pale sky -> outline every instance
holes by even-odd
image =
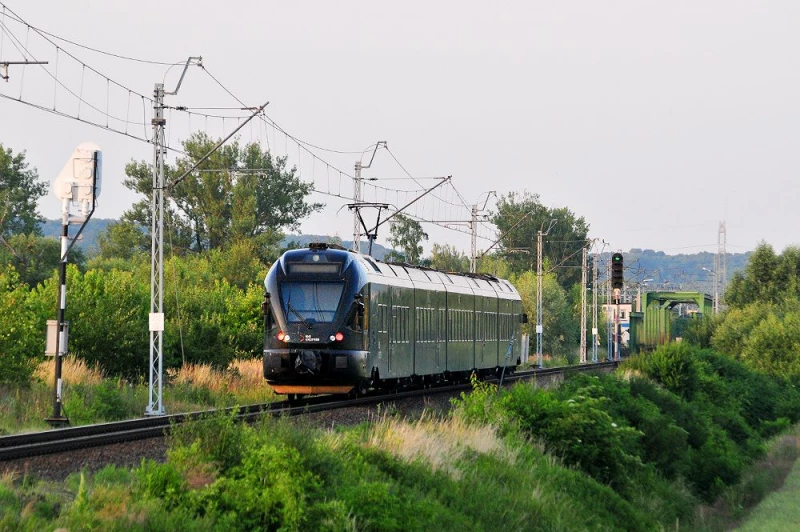
[[[201,55],[206,70],[249,106],[270,102],[266,114],[294,137],[323,148],[357,153],[379,140],[387,141],[391,153],[381,150],[364,176],[387,188],[417,187],[406,176],[391,154],[415,177],[452,175],[454,187],[468,204],[483,203],[488,191],[537,193],[546,207],[567,207],[590,224],[590,236],[604,240],[613,249],[647,248],[674,254],[717,250],[718,223],[726,221],[728,252],[747,252],[763,240],[780,250],[800,242],[800,182],[800,1],[580,1],[476,2],[470,1],[340,2],[210,1],[0,0],[0,20],[9,32],[1,32],[0,62],[21,60],[20,46],[58,75],[60,86],[40,66],[9,66],[10,80],[0,85],[0,143],[16,152],[24,150],[43,181],[53,181],[78,143],[91,140],[103,148],[104,178],[96,218],[117,218],[136,198],[122,186],[125,165],[130,159],[152,161],[151,144],[11,100],[18,99],[149,139],[151,106],[130,90],[150,98],[156,81],[173,91],[182,68],[140,63],[99,54],[49,37],[60,49],[12,19],[8,9],[34,27],[86,46],[126,57],[170,63]],[[359,153],[341,154],[311,149],[318,159],[257,119],[240,131],[241,142],[259,141],[300,168],[302,176],[323,191],[352,195],[352,181],[330,166],[351,174]],[[190,68],[177,95],[166,97],[167,106],[241,107],[201,69]],[[167,113],[167,139],[173,147],[192,130],[202,129],[217,137],[232,130],[238,121],[200,118],[199,113],[243,115],[236,109]],[[319,195],[328,207],[302,224],[303,233],[336,233],[351,239],[353,220],[343,198]],[[452,186],[414,211],[425,218],[464,218],[467,209],[445,208],[446,202],[461,203]],[[433,242],[450,243],[468,252],[470,240],[465,234],[425,224]],[[41,214],[58,219],[60,203],[52,194],[39,201]],[[376,199],[405,204],[399,194]],[[81,105],[68,89],[85,99]],[[377,239],[385,244],[385,227]],[[479,250],[491,242],[481,238]]]

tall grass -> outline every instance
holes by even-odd
[[[62,360],[61,377],[63,381],[71,384],[94,385],[100,384],[103,380],[104,376],[98,365],[88,366],[84,360],[71,357],[64,357]],[[34,377],[46,383],[53,383],[55,379],[55,363],[51,358],[40,363],[37,367],[34,373]]]
[[[261,359],[236,360],[223,370],[214,369],[209,365],[188,364],[181,368],[167,372],[163,394],[164,409],[169,413],[185,412],[275,400],[275,394],[263,379]],[[148,383],[143,380],[133,382],[117,377],[104,375],[98,366],[87,365],[83,360],[66,356],[62,362],[62,411],[74,425],[141,417],[148,403]],[[45,419],[53,413],[54,387],[54,362],[52,358],[40,363],[35,371],[33,380],[25,386],[7,386],[0,388],[0,434],[5,434],[49,429]]]
[[[452,467],[470,451],[480,454],[491,454],[513,465],[516,461],[516,451],[508,447],[498,436],[492,426],[469,425],[460,417],[452,417],[445,420],[438,420],[424,416],[419,420],[412,422],[385,417],[378,423],[374,425],[367,441],[367,445],[387,452],[407,462],[422,460],[434,470],[443,470],[456,477],[458,473]]]
[[[260,359],[235,360],[223,371],[217,370],[206,364],[186,364],[179,368],[168,372],[168,379],[175,387],[196,392],[205,392],[210,401],[221,405],[228,406],[238,403],[250,403],[272,401],[276,395],[264,380],[261,358]]]

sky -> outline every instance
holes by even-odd
[[[240,130],[239,142],[259,142],[292,165],[321,192],[313,197],[327,207],[303,222],[301,232],[352,238],[352,177],[355,162],[369,163],[375,142],[387,141],[364,172],[366,200],[401,206],[418,193],[389,190],[420,190],[440,182],[432,177],[453,177],[413,207],[413,214],[427,220],[447,220],[451,228],[423,223],[432,243],[451,244],[468,253],[470,243],[465,224],[471,204],[490,213],[496,196],[532,192],[547,207],[566,207],[589,223],[590,235],[614,250],[652,249],[670,254],[717,251],[720,223],[725,222],[727,252],[752,251],[762,240],[778,250],[800,243],[800,182],[797,178],[800,161],[800,1],[571,1],[485,2],[445,0],[392,2],[340,1],[109,1],[0,0],[0,62],[26,59],[48,61],[48,66],[9,66],[10,81],[0,83],[0,144],[22,152],[43,181],[52,183],[78,144],[93,141],[103,149],[103,182],[95,217],[118,218],[138,197],[122,185],[126,162],[153,160],[150,102],[155,82],[173,92],[184,67],[166,65],[201,55],[204,69],[189,67],[176,95],[165,96],[166,105],[194,108],[194,113],[167,111],[166,138],[171,148],[199,129],[220,138],[243,121],[200,116],[247,116],[229,92],[251,107],[266,103],[269,122],[256,118]],[[59,218],[60,202],[52,193],[39,201],[40,211],[46,218]],[[494,234],[488,226],[479,232],[478,251],[491,245]],[[386,244],[387,229],[382,226],[377,241]],[[166,63],[155,65],[109,55]],[[14,16],[52,37],[14,21]],[[78,47],[54,36],[103,52]]]

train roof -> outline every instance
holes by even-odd
[[[369,278],[385,283],[390,279],[389,284],[396,284],[403,285],[412,284],[420,286],[425,284],[438,285],[444,285],[447,291],[455,292],[494,293],[501,297],[512,299],[519,298],[518,290],[508,281],[489,274],[481,273],[451,272],[440,270],[434,268],[400,262],[384,262],[367,255],[350,250],[336,244],[318,243],[310,243],[307,248],[314,250],[340,250],[350,253],[353,259],[361,264],[366,271]]]

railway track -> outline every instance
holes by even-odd
[[[301,402],[285,401],[231,408],[144,418],[115,422],[58,429],[0,437],[0,461],[6,461],[132,441],[165,436],[174,425],[196,420],[213,413],[225,413],[243,421],[253,420],[266,415],[277,416],[292,416],[374,404],[428,395],[452,393],[470,389],[471,384],[454,384],[427,388],[392,392],[345,399],[334,399],[330,396],[309,397]],[[526,379],[552,378],[587,371],[610,370],[617,366],[617,362],[603,362],[595,364],[519,371],[504,377],[503,385]],[[494,379],[489,382],[499,381]]]

